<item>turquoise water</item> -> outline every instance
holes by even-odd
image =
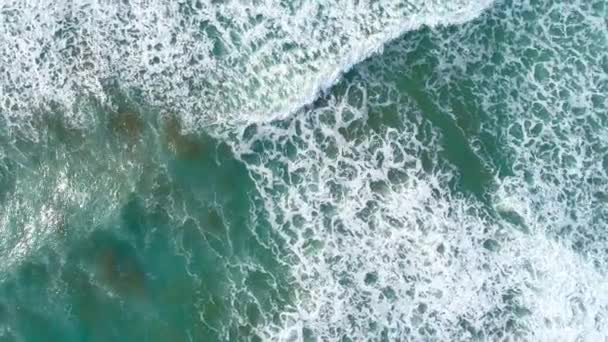
[[[608,2],[602,0],[561,2],[552,0],[440,1],[202,1],[165,3],[161,1],[31,3],[17,0],[0,6],[0,338],[9,341],[387,341],[601,340],[608,337],[608,204]]]

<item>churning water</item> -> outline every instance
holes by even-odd
[[[185,1],[135,0],[34,1],[8,0],[0,3],[0,338],[9,341],[312,341],[605,340],[608,332],[608,0],[200,0]]]

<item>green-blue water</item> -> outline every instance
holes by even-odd
[[[608,338],[608,68],[608,1],[498,0],[491,2],[350,2],[300,1],[140,3],[70,2],[52,9],[18,0],[0,5],[0,311],[0,341],[387,341],[602,340]],[[385,46],[367,59],[368,50]]]

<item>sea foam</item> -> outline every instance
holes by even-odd
[[[311,108],[283,121],[250,127],[236,145],[266,201],[268,215],[296,259],[292,275],[297,301],[283,313],[280,324],[270,320],[260,334],[274,340],[519,340],[597,340],[607,336],[608,298],[606,294],[606,245],[608,173],[606,161],[606,60],[606,5],[603,1],[570,3],[521,1],[499,3],[478,19],[455,28],[412,33],[385,49],[383,55],[357,66],[351,75]],[[489,176],[481,195],[456,186],[468,170],[446,157],[446,146],[457,133]]]
[[[53,2],[16,0],[3,3],[0,10],[0,71],[2,75],[0,109],[13,123],[17,117],[29,117],[35,112],[59,109],[71,116],[71,121],[78,124],[87,123],[89,114],[86,104],[92,101],[110,104],[108,94],[114,87],[174,114],[178,113],[195,128],[234,125],[245,122],[267,120],[290,113],[311,102],[322,91],[333,85],[343,72],[382,48],[384,44],[408,31],[424,26],[448,25],[463,22],[474,17],[490,4],[491,0],[413,1],[221,1],[184,1],[170,2],[153,0]]]

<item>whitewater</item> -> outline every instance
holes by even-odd
[[[608,338],[608,98],[608,1],[600,0],[560,2],[552,0],[314,1],[245,0],[237,1],[13,1],[0,4],[0,336],[19,341],[45,340],[44,329],[57,340],[325,341],[600,340]]]

